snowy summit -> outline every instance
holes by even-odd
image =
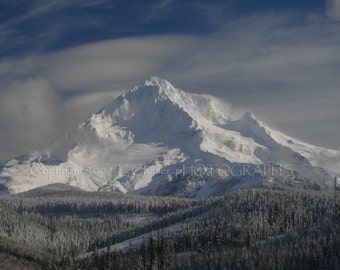
[[[333,176],[340,173],[334,167],[321,168],[322,161],[337,156],[340,152],[311,145],[289,137],[268,127],[249,112],[238,118],[231,116],[230,108],[221,101],[209,95],[191,94],[176,88],[165,80],[152,76],[116,99],[110,104],[91,116],[68,134],[67,138],[42,152],[11,160],[2,166],[0,173],[0,185],[3,193],[17,193],[53,183],[62,183],[88,190],[116,191],[126,193],[161,195],[175,195],[195,197],[218,195],[243,187],[256,187],[265,185],[280,186],[293,186],[298,184],[308,188],[321,188],[332,181]]]

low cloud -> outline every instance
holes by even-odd
[[[5,159],[17,154],[22,154],[28,151],[32,151],[46,146],[56,140],[59,134],[59,130],[63,129],[62,122],[62,117],[61,104],[57,94],[47,79],[39,77],[15,81],[4,91],[0,95],[1,104],[0,109],[0,118],[1,130],[0,134],[1,148],[1,159]]]

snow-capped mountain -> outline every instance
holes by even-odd
[[[289,137],[268,127],[249,112],[238,118],[233,118],[228,108],[220,100],[208,95],[191,94],[175,88],[167,81],[153,76],[119,97],[65,136],[63,140],[45,151],[32,154],[12,160],[3,165],[0,174],[0,189],[4,192],[17,193],[53,183],[64,183],[87,190],[119,191],[125,193],[192,196],[205,196],[216,195],[247,186],[255,187],[269,185],[276,187],[302,186],[306,188],[322,188],[325,183],[331,183],[333,176],[340,173],[335,165],[327,167],[322,162],[339,156],[340,152],[311,145]]]

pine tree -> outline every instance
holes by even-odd
[[[340,218],[340,206],[338,198],[338,192],[340,189],[338,186],[338,181],[337,177],[335,177],[334,182],[334,219],[336,220]]]
[[[149,239],[148,243],[147,250],[149,262],[149,269],[152,270],[154,265],[154,262],[156,257],[155,244],[155,240],[152,235],[151,233]]]

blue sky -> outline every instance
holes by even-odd
[[[31,150],[43,148],[119,94],[150,75],[163,77],[182,89],[216,95],[238,107],[253,111],[259,118],[291,136],[319,145],[335,149],[340,148],[340,113],[339,109],[340,91],[340,0],[291,1],[265,0],[187,1],[165,0],[161,1],[57,0],[0,0],[0,127],[0,161]]]
[[[0,4],[0,19],[2,32],[1,57],[15,56],[35,52],[46,52],[64,49],[69,47],[91,42],[115,38],[165,34],[189,34],[210,35],[216,33],[222,25],[238,18],[269,12],[291,12],[304,17],[308,13],[315,13],[319,14],[326,11],[325,1],[318,0],[312,1],[281,1],[275,0],[269,1],[265,0],[249,1],[242,0],[236,1],[232,0],[224,1],[176,1],[172,0],[154,1],[113,1],[105,0],[83,1],[75,0],[71,1],[59,0],[30,1],[26,0],[2,0]],[[302,17],[301,22],[305,21]]]

